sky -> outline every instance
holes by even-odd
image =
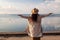
[[[39,9],[39,13],[42,14],[54,13],[55,14],[60,14],[60,0],[0,0],[0,14],[31,14],[31,10],[34,8],[35,8]]]

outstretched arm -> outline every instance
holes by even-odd
[[[48,13],[50,14],[42,15],[42,17],[46,17],[51,15],[53,13]]]
[[[21,15],[17,15],[20,16],[23,18],[24,18],[28,19],[29,17]]]

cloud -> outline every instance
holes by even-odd
[[[14,8],[1,8],[0,11],[0,13],[4,14],[4,13],[9,14],[13,14],[16,13],[14,14],[18,13],[22,13],[24,11]]]
[[[59,9],[60,11],[60,4],[59,0],[42,0],[44,1],[41,0],[39,3],[39,0],[35,1],[37,0],[34,1],[30,0],[31,1],[25,0],[27,1],[23,0],[7,0],[3,1],[5,0],[0,0],[0,14],[22,14],[20,13],[25,14],[23,13],[27,14],[26,13],[28,14],[31,13],[31,10],[36,7],[37,8],[41,11],[38,13],[46,13],[44,14],[51,12],[60,14],[58,13],[60,13]],[[37,3],[38,3],[38,4],[37,5]]]
[[[51,1],[53,0],[47,0],[43,3],[40,3],[38,8],[39,8],[41,13],[47,13],[51,12],[57,14],[59,14],[60,13],[59,9],[60,11],[60,3],[55,1],[56,0]]]
[[[60,2],[60,0],[55,0],[55,2]]]
[[[35,4],[42,2],[46,0],[2,0],[2,1],[14,3],[37,3]]]

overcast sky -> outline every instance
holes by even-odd
[[[51,12],[55,14],[60,14],[60,0],[0,0],[0,14],[30,14],[32,9],[34,8],[38,8],[39,9],[39,13],[42,14],[47,14]]]

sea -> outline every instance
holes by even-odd
[[[20,14],[0,14],[0,32],[24,32],[28,24],[28,20],[24,18],[22,18],[19,16],[18,15]],[[41,23],[43,31],[44,32],[50,32],[48,31],[52,32],[56,31],[60,31],[60,14],[52,14],[52,15],[42,18],[42,23]],[[30,14],[22,14],[20,15],[27,16],[32,15]],[[45,14],[41,14],[39,15],[43,15]]]

